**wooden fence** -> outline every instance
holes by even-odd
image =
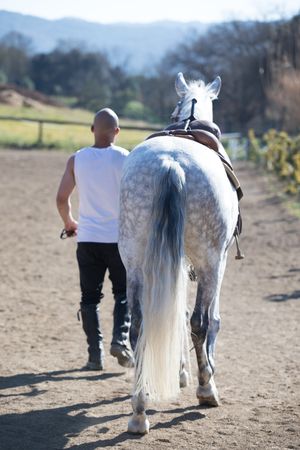
[[[36,140],[37,145],[43,145],[43,136],[44,124],[49,124],[74,126],[81,126],[90,127],[91,123],[84,122],[78,121],[66,121],[45,119],[31,118],[22,117],[0,116],[0,121],[7,121],[26,122],[30,122],[37,123],[38,127],[37,134],[37,142]],[[138,126],[122,125],[122,129],[128,130],[149,131],[157,131],[162,128],[158,126]]]
[[[42,147],[44,143],[44,126],[48,124],[54,125],[75,126],[90,127],[91,123],[80,121],[70,121],[32,118],[22,117],[0,116],[0,122],[3,121],[28,122],[37,124],[37,139],[34,143],[34,147]],[[240,133],[224,133],[222,136],[222,142],[233,160],[240,159],[247,159],[247,142]],[[162,129],[162,126],[151,126],[125,125],[121,124],[122,130],[128,130],[146,132],[154,132]]]

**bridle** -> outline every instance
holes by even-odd
[[[183,103],[183,100],[179,100],[177,103],[175,108],[173,112],[170,117],[172,121],[173,122],[177,122],[179,118],[179,114],[181,107]]]
[[[186,130],[189,128],[190,123],[196,119],[194,116],[195,105],[197,102],[197,101],[194,97],[191,101],[192,103],[190,116],[182,121],[185,122],[184,127],[183,129]],[[183,103],[183,100],[179,100],[176,106],[174,111],[171,116],[172,121],[174,122],[178,122],[180,110]]]

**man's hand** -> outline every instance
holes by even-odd
[[[75,235],[77,235],[78,222],[73,219],[69,219],[65,224],[65,228],[66,232],[72,236]]]

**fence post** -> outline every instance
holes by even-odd
[[[40,120],[38,122],[38,138],[37,143],[38,145],[42,144],[43,140],[43,122],[44,121]]]

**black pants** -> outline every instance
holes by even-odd
[[[109,273],[109,278],[112,283],[112,290],[114,297],[121,297],[126,298],[126,272],[119,253],[118,247],[116,243],[99,243],[79,242],[77,248],[77,258],[79,269],[81,293],[81,301],[86,304],[98,304],[103,297],[102,290],[106,269]]]

